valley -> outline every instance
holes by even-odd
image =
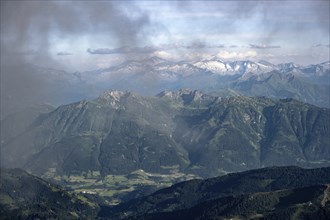
[[[33,0],[0,0],[0,220],[82,219],[119,220],[223,220],[246,219],[275,220],[330,220],[330,0],[277,0],[265,1],[253,0],[135,1]]]
[[[201,178],[191,174],[178,173],[168,174],[157,174],[147,173],[142,170],[137,170],[125,175],[107,175],[103,177],[100,175],[99,171],[91,171],[90,173],[81,175],[68,175],[60,176],[50,172],[48,172],[41,177],[44,179],[56,183],[64,187],[68,190],[76,193],[80,193],[86,195],[96,195],[103,198],[106,205],[118,205],[119,203],[126,202],[132,199],[150,194],[161,188],[169,187],[173,184],[192,179]]]
[[[105,197],[78,191],[68,191],[58,185],[48,182],[19,169],[1,169],[0,199],[0,212],[2,219],[29,219],[44,218],[89,219],[93,218],[104,219],[209,219],[220,218],[225,219],[236,218],[240,219],[251,218],[257,219],[288,218],[308,218],[327,219],[330,213],[329,198],[330,168],[304,169],[297,167],[270,167],[230,174],[215,178],[185,181],[157,191],[146,196],[141,196],[119,204],[109,203]],[[118,177],[110,176],[106,178],[110,182],[115,180],[120,182]]]

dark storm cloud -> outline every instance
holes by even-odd
[[[147,30],[150,25],[149,16],[133,3],[123,2],[118,1],[114,2],[108,1],[1,1],[0,25],[1,29],[1,115],[6,114],[17,106],[38,101],[42,101],[51,102],[61,96],[65,99],[66,94],[61,83],[49,82],[47,75],[36,74],[36,68],[30,68],[28,63],[46,67],[51,67],[59,69],[64,68],[53,58],[54,56],[69,55],[65,52],[54,53],[50,51],[57,43],[56,39],[66,40],[69,42],[73,42],[80,38],[88,36],[102,37],[103,42],[111,42],[115,44],[119,47],[127,45],[132,46],[138,45],[142,41],[148,41]],[[68,90],[67,93],[74,93]]]
[[[51,37],[71,38],[83,36],[87,34],[104,35],[108,34],[109,41],[115,41],[119,45],[125,46],[127,45],[134,46],[142,39],[144,39],[144,28],[150,24],[148,16],[137,7],[132,4],[128,4],[108,1],[104,2],[99,1],[91,2],[82,2],[76,1],[72,2],[62,1],[49,1],[45,2],[35,1],[5,1],[1,3],[1,27],[4,31],[1,39],[6,50],[6,45],[10,46],[11,50],[30,49],[31,46],[38,50],[47,51],[50,45]]]
[[[274,49],[281,48],[281,46],[275,45],[262,45],[250,44],[249,47],[255,49]]]

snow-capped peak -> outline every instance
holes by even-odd
[[[281,72],[287,72],[297,70],[301,67],[297,64],[290,62],[291,63],[286,63],[278,64],[277,67],[280,71],[281,69]]]
[[[259,60],[257,63],[262,65],[274,68],[277,66],[267,61],[263,60]]]
[[[223,61],[218,59],[217,57],[210,58],[212,59],[197,62],[193,64],[196,67],[207,70],[220,75],[229,75],[232,73],[233,73],[232,67],[227,63]]]
[[[214,57],[210,59],[205,61],[201,61],[194,63],[194,67],[195,66],[199,68],[207,70],[220,75],[235,75],[237,74],[242,75],[249,72],[253,72],[253,73],[257,74],[270,71],[274,69],[275,67],[276,66],[272,64],[265,61],[256,62],[248,61],[250,60],[240,61],[227,62],[217,59],[217,57]]]

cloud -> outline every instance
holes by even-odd
[[[72,53],[66,52],[58,52],[57,55],[60,56],[65,56],[74,55]]]
[[[329,36],[329,0],[323,0],[319,1],[311,0],[303,0],[298,5],[296,1],[287,0],[273,1],[274,0],[254,1],[246,0],[248,1],[188,1],[184,1],[184,5],[180,5],[183,14],[188,10],[192,12],[202,12],[209,11],[210,13],[217,12],[222,15],[221,19],[210,19],[207,25],[200,27],[193,26],[187,29],[191,32],[198,28],[209,34],[215,33],[222,34],[227,34],[237,39],[241,38],[242,34],[251,34],[252,40],[245,42],[252,42],[255,40],[262,39],[260,42],[271,45],[278,42],[283,39],[286,41],[291,41],[293,46],[300,43],[304,43],[314,37]],[[187,24],[191,24],[188,20]],[[196,36],[192,34],[192,37]]]
[[[150,46],[148,47],[128,47],[112,48],[114,49],[108,48],[100,48],[94,49],[88,48],[87,51],[89,54],[93,54],[93,55],[97,54],[98,55],[117,54],[121,54],[136,53],[152,53],[159,50],[159,48],[158,48]]]
[[[257,57],[257,52],[255,51],[249,50],[251,51],[239,52],[234,52],[226,51],[222,51],[217,54],[217,57],[224,59],[241,59]]]
[[[225,46],[221,44],[217,45],[208,45],[204,43],[198,42],[200,43],[186,44],[164,44],[159,46],[155,46],[133,47],[126,47],[128,46],[117,48],[99,48],[95,49],[89,48],[85,51],[88,53],[94,55],[100,55],[119,54],[124,54],[141,53],[145,54],[149,53],[153,53],[159,51],[166,51],[179,49],[196,50],[208,49],[221,48],[225,48]]]
[[[318,44],[313,46],[314,47],[330,47],[330,44],[326,45],[327,44]]]
[[[222,48],[226,47],[222,44],[216,45],[210,45],[204,42],[195,42],[189,45],[182,45],[178,47],[178,48],[182,47],[180,48],[193,49],[203,49],[218,48]]]
[[[20,56],[20,55],[24,56],[31,55],[36,55],[39,53],[35,50],[32,49],[28,50],[22,50],[16,51],[18,50],[14,51],[9,51],[9,50],[6,52],[12,55],[16,55]]]
[[[28,63],[40,66],[58,69],[65,69],[58,57],[70,54],[64,51],[69,50],[71,55],[75,48],[69,46],[74,43],[79,42],[87,43],[86,47],[90,47],[89,43],[99,41],[103,43],[111,43],[119,47],[127,45],[134,47],[146,42],[152,34],[148,30],[152,25],[148,15],[136,3],[128,4],[124,2],[104,1],[1,1],[0,16],[1,36],[0,34],[1,52],[1,83],[1,101],[7,100],[1,107],[1,114],[9,113],[10,106],[17,106],[18,104],[27,105],[40,101],[54,103],[53,100],[57,100],[57,105],[61,98],[64,104],[68,96],[74,93],[85,93],[82,87],[79,92],[74,88],[62,89],[63,85],[55,82],[50,83],[47,77],[41,78],[35,71],[26,65]]]
[[[123,53],[124,51],[119,48],[112,49],[108,48],[101,48],[93,49],[89,48],[85,51],[88,52],[90,54],[96,55],[95,54],[99,55],[110,54]]]
[[[173,54],[170,53],[166,51],[155,51],[153,54],[153,56],[155,56],[165,59],[172,59],[174,58]]]
[[[48,1],[44,2],[26,1],[1,1],[1,25],[3,32],[1,39],[3,45],[13,48],[24,50],[33,49],[47,52],[52,44],[57,44],[53,39],[70,40],[80,38],[88,35],[99,36],[108,36],[108,39],[120,46],[125,46],[127,45],[134,46],[147,39],[148,35],[146,30],[151,24],[147,13],[143,12],[136,4],[115,3],[110,1],[103,2],[99,1],[95,2]]]
[[[248,45],[251,47],[249,48],[258,49],[274,49],[281,48],[281,46],[275,45],[267,45],[263,44],[259,45],[253,44]]]

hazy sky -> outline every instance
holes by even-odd
[[[197,59],[215,55],[223,59],[239,60],[246,59],[255,60],[264,59],[275,63],[284,62],[294,62],[302,64],[308,64],[321,62],[329,60],[329,9],[329,1],[303,0],[296,1],[282,0],[280,1],[49,1],[45,2],[37,1],[1,1],[1,48],[2,62],[9,62],[15,60],[22,60],[54,67],[59,66],[70,71],[91,69],[108,66],[119,61],[119,59],[155,55],[170,59]]]

